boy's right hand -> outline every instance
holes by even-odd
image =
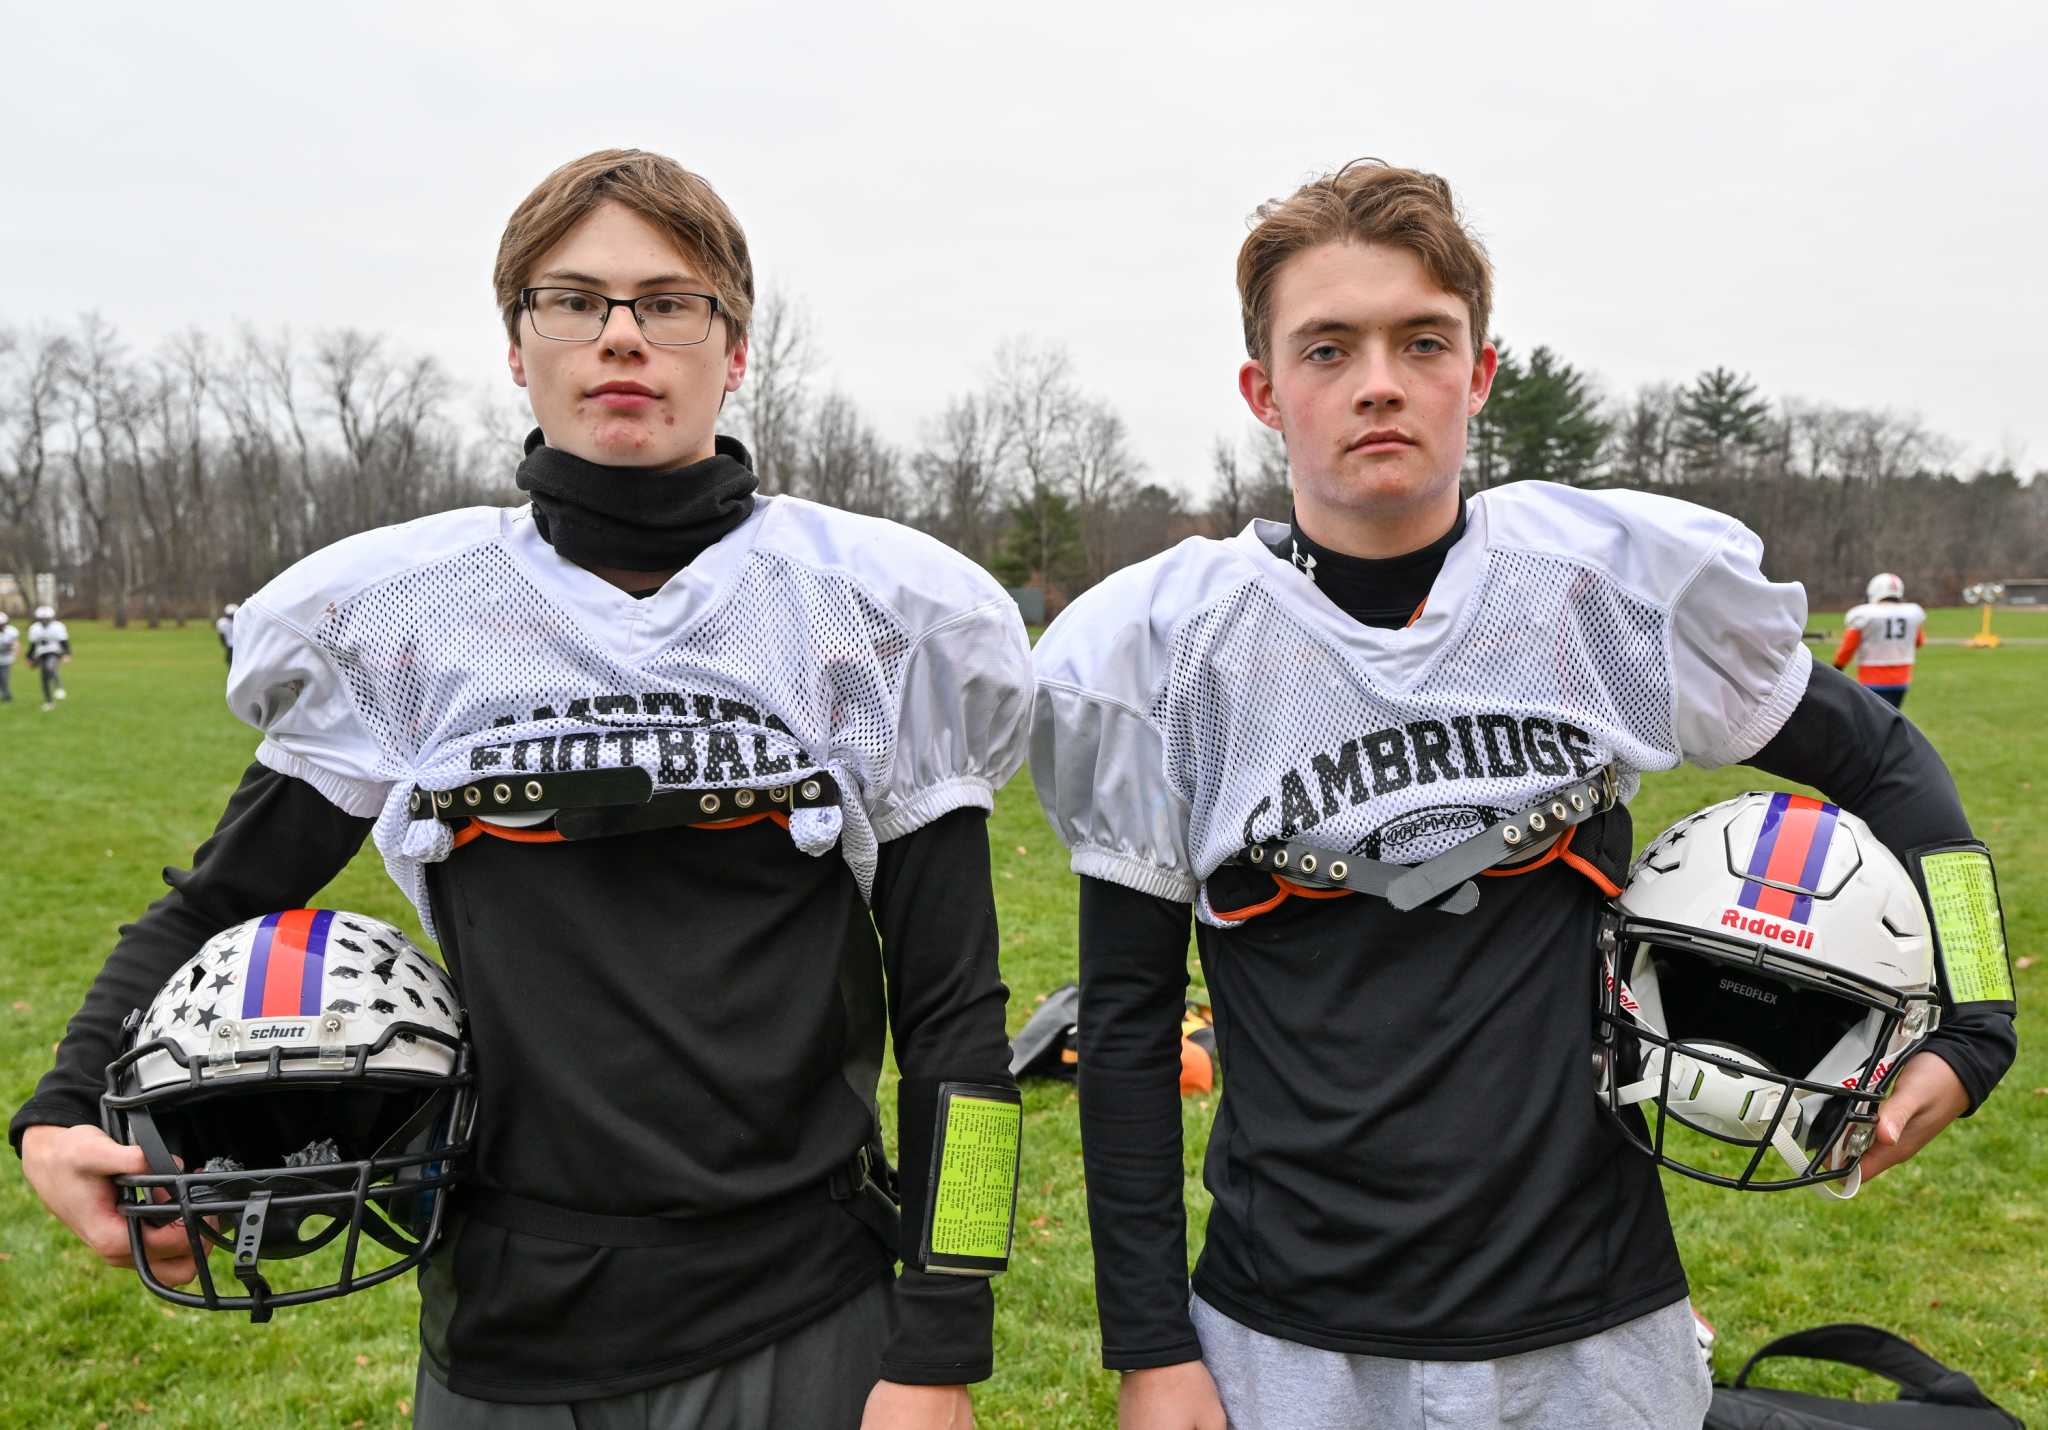
[[[1123,1373],[1119,1393],[1118,1430],[1228,1430],[1227,1419],[1211,1375],[1199,1360],[1174,1365]]]
[[[134,1265],[126,1217],[117,1211],[113,1175],[144,1174],[150,1170],[141,1148],[116,1142],[99,1127],[83,1124],[69,1127],[41,1125],[28,1128],[22,1137],[22,1165],[27,1181],[48,1209],[108,1265],[128,1269]],[[179,1286],[194,1280],[198,1274],[185,1227],[181,1221],[143,1227],[143,1247],[154,1275],[167,1286]]]

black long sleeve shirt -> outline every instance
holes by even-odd
[[[1339,1351],[1430,1359],[1489,1359],[1589,1335],[1677,1299],[1686,1289],[1655,1169],[1595,1113],[1590,1054],[1590,959],[1601,896],[1589,880],[1555,866],[1490,884],[1472,914],[1398,913],[1380,899],[1294,900],[1232,929],[1196,928],[1227,1083],[1204,1169],[1214,1201],[1194,1289],[1228,1315],[1270,1334]],[[1200,1357],[1186,1309],[1186,1241],[1177,1068],[1189,906],[1086,877],[1081,888],[1081,1118],[1105,1365],[1128,1371]],[[1752,763],[1772,774],[1820,788],[1898,851],[1969,835],[1953,783],[1926,739],[1897,711],[1831,670],[1815,668],[1805,699]],[[1402,625],[1426,596],[1457,529],[1425,551],[1377,563],[1320,549],[1297,530],[1274,553],[1301,566],[1356,620]],[[2011,1063],[2017,1045],[2009,1003],[1950,1008],[1927,1046],[1955,1068],[1975,1108]],[[1210,880],[1216,908],[1247,906],[1271,891],[1265,875],[1226,866]]]

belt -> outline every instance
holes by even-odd
[[[1619,782],[1613,765],[1607,765],[1587,779],[1564,788],[1419,865],[1403,866],[1352,855],[1335,855],[1296,840],[1266,840],[1249,846],[1237,856],[1243,862],[1309,886],[1346,888],[1386,899],[1396,910],[1409,911],[1426,906],[1445,913],[1462,914],[1477,906],[1479,892],[1470,879],[1486,870],[1532,858],[1573,827],[1618,806]]]
[[[694,787],[654,792],[652,777],[643,769],[630,767],[487,779],[440,791],[414,788],[407,805],[412,819],[459,823],[475,818],[555,812],[555,827],[567,839],[588,838],[684,824],[737,818],[766,812],[837,806],[840,798],[835,780],[819,772],[782,785],[763,787]]]

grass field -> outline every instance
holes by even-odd
[[[1987,1107],[1851,1203],[1837,1206],[1811,1194],[1737,1195],[1672,1177],[1666,1185],[1697,1301],[1722,1331],[1721,1377],[1769,1336],[1823,1322],[1861,1319],[1896,1329],[1975,1377],[1998,1400],[2036,1424],[2048,1424],[2042,1333],[2048,1329],[2048,1056],[2033,1026],[2018,1063]],[[26,1098],[120,925],[162,892],[158,869],[189,860],[249,759],[254,737],[223,709],[219,648],[205,626],[149,632],[78,623],[68,703],[41,713],[26,665],[16,668],[16,702],[0,708],[0,761],[8,796],[0,840],[0,1101],[9,1111]],[[410,1282],[283,1313],[268,1326],[157,1303],[128,1272],[109,1273],[41,1209],[17,1174],[0,1176],[0,1427],[388,1426],[409,1420],[417,1307]],[[977,1415],[986,1428],[1111,1425],[1115,1382],[1099,1365],[1074,1095],[1065,1084],[1029,1085],[1017,1258],[998,1286],[997,1378],[976,1390]],[[1950,760],[1974,823],[1998,858],[2025,1014],[2040,1016],[2043,970],[2030,962],[2048,939],[2048,845],[2033,787],[2048,757],[2048,642],[1988,653],[1943,643],[1928,648],[1908,709]],[[1023,776],[1004,791],[991,826],[1013,1032],[1041,994],[1073,978],[1075,887]],[[1752,771],[1684,772],[1650,778],[1635,808],[1640,838],[1696,806],[1760,781]],[[417,931],[410,910],[368,848],[320,902],[380,915]],[[1196,1246],[1205,1206],[1197,1169],[1214,1106],[1185,1102],[1187,1189]],[[1931,635],[1952,638],[1976,631],[1975,612],[1935,612]],[[2048,638],[2048,619],[2016,612],[1998,619],[2004,635]],[[1843,1390],[1786,1364],[1778,1383]],[[1839,630],[1839,616],[1815,615],[1814,630]],[[1888,1394],[1864,1379],[1856,1393]]]

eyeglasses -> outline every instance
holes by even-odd
[[[625,300],[574,288],[544,287],[523,289],[519,296],[537,335],[555,341],[590,342],[602,335],[614,308],[628,307],[647,342],[662,346],[687,346],[702,343],[708,337],[712,319],[720,311],[720,300],[709,294],[681,292],[656,293]]]

